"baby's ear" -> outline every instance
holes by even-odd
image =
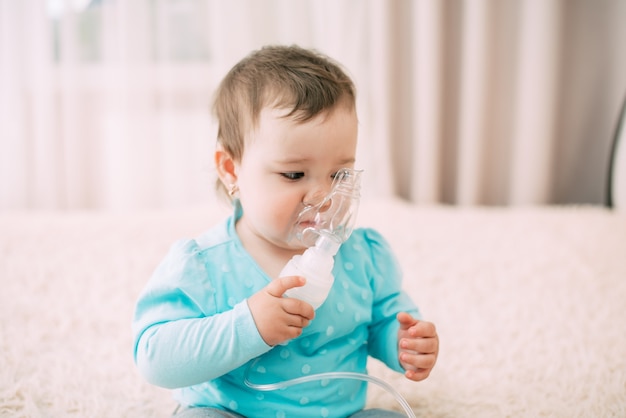
[[[222,182],[227,188],[231,185],[237,183],[236,163],[229,152],[226,151],[221,144],[218,144],[216,148],[214,156],[214,160],[217,172],[219,177]]]

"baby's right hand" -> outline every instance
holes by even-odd
[[[266,344],[273,346],[294,338],[298,337],[314,317],[315,313],[311,305],[298,299],[282,297],[288,289],[305,285],[305,279],[298,276],[286,276],[274,280],[268,285],[248,299],[248,305],[258,330]]]

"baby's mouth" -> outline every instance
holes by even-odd
[[[309,228],[315,228],[317,224],[317,222],[313,220],[308,220],[310,221],[302,221],[298,223],[298,227],[299,227],[304,230],[304,229]]]
[[[313,246],[318,236],[317,230],[320,225],[319,220],[311,219],[309,220],[301,220],[294,225],[292,232],[294,233],[297,240],[306,247]]]

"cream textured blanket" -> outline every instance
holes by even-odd
[[[359,220],[361,224],[377,228],[389,239],[405,271],[405,286],[428,319],[437,324],[442,346],[437,366],[428,380],[416,384],[372,361],[370,371],[398,388],[419,417],[626,417],[626,216],[597,207],[483,208],[416,207],[396,201],[365,202]],[[88,213],[32,213],[0,214],[0,417],[168,417],[175,407],[168,391],[148,385],[138,375],[132,362],[130,324],[135,297],[171,243],[178,238],[195,236],[225,215],[224,208],[125,214]],[[372,385],[368,404],[401,410],[392,396]]]

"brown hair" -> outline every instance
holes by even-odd
[[[283,108],[292,109],[286,116],[300,122],[305,122],[340,103],[354,109],[356,97],[354,84],[338,64],[328,57],[316,51],[295,46],[267,46],[246,56],[230,70],[217,89],[213,105],[213,110],[218,122],[217,140],[235,161],[240,161],[243,155],[245,134],[256,127],[261,110],[265,107]],[[225,190],[219,179],[217,185],[218,189]]]

